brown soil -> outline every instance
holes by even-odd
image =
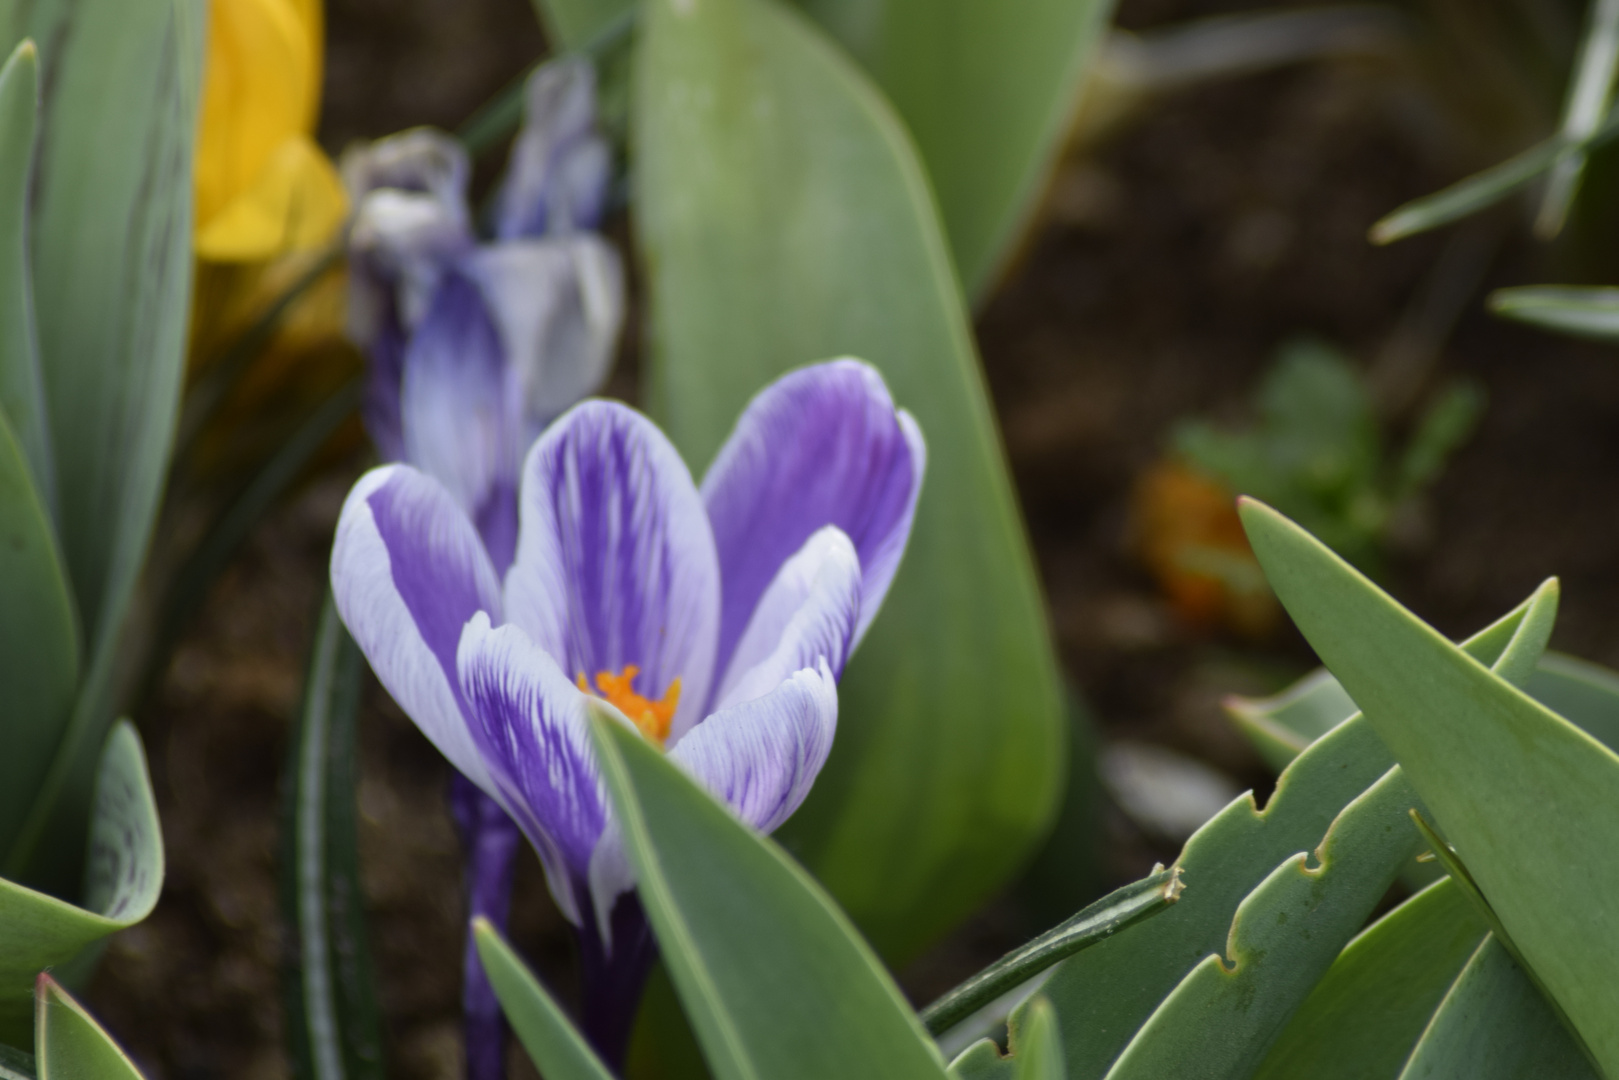
[[[1168,743],[1262,788],[1269,777],[1217,709],[1224,693],[1271,690],[1309,667],[1310,654],[1290,629],[1261,644],[1181,626],[1128,550],[1128,510],[1133,480],[1160,454],[1170,424],[1193,413],[1238,417],[1278,341],[1304,330],[1331,339],[1369,363],[1388,339],[1444,242],[1431,237],[1377,250],[1364,241],[1367,226],[1390,207],[1451,180],[1462,170],[1413,138],[1382,70],[1340,63],[1249,77],[1168,100],[1058,179],[1053,214],[979,322],[983,354],[1067,670],[1104,734]],[[152,919],[115,940],[88,997],[155,1080],[285,1076],[278,966],[283,941],[275,900],[279,781],[337,508],[363,463],[357,456],[317,478],[264,523],[219,582],[176,654],[157,697],[143,715],[170,860],[163,900]],[[1619,463],[1619,360],[1610,351],[1518,329],[1483,315],[1475,298],[1444,351],[1439,374],[1469,373],[1489,389],[1490,411],[1391,561],[1394,593],[1448,634],[1465,634],[1515,604],[1546,574],[1562,574],[1566,599],[1555,646],[1619,665],[1619,517],[1608,498]],[[456,842],[442,803],[448,767],[374,685],[363,713],[362,846],[392,1074],[409,1079],[458,1075],[457,1006],[461,913]],[[453,126],[541,50],[524,0],[329,0],[328,145],[424,122]],[[911,993],[923,1001],[1019,940],[1028,925],[1005,900],[903,973]],[[532,860],[524,860],[513,937],[556,986],[570,984],[570,949]],[[1103,880],[1121,882],[1163,857],[1114,814],[1107,819]],[[1498,254],[1489,284],[1544,281],[1544,252],[1514,238]],[[1126,2],[1121,22],[1146,27],[1236,6],[1182,0]]]

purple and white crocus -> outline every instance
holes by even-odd
[[[370,357],[365,410],[367,425],[383,458],[410,463],[435,478],[473,522],[495,570],[503,574],[515,555],[517,531],[517,477],[524,453],[550,420],[598,388],[606,374],[624,314],[623,275],[616,252],[593,231],[602,219],[610,176],[610,152],[595,129],[594,74],[588,62],[568,58],[539,68],[528,83],[525,117],[497,203],[492,242],[479,242],[467,202],[468,160],[459,142],[431,129],[416,129],[348,152],[342,170],[357,211],[349,233],[350,275],[349,331]],[[520,833],[504,811],[474,784],[458,775],[452,784],[451,805],[466,848],[469,909],[505,927]],[[505,1075],[506,1023],[469,934],[464,959],[468,1080],[498,1080]]]
[[[763,390],[748,407],[699,486],[667,438],[644,416],[616,402],[589,400],[560,417],[531,448],[521,471],[516,559],[502,576],[465,508],[435,478],[406,465],[384,466],[363,476],[344,505],[333,555],[332,583],[339,612],[385,687],[450,761],[512,816],[540,856],[554,900],[579,933],[584,964],[585,1031],[609,1062],[619,1063],[653,949],[589,741],[587,700],[600,697],[752,827],[773,831],[801,804],[828,755],[837,721],[836,679],[881,604],[905,549],[923,476],[925,447],[911,415],[896,409],[878,372],[858,360],[840,360],[796,370]]]

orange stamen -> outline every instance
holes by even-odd
[[[603,670],[595,675],[596,690],[592,691],[583,672],[578,673],[576,681],[579,689],[587,693],[595,693],[618,709],[635,724],[644,736],[660,746],[667,740],[680,697],[681,681],[679,677],[673,680],[663,698],[656,701],[650,700],[635,692],[630,685],[639,672],[638,665],[625,665],[620,675]]]

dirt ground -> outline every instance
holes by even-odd
[[[1223,694],[1274,690],[1312,663],[1290,628],[1261,643],[1180,625],[1128,547],[1130,490],[1179,417],[1239,417],[1277,342],[1304,331],[1332,340],[1369,364],[1388,341],[1445,244],[1442,236],[1374,249],[1364,233],[1384,211],[1452,180],[1464,167],[1417,137],[1377,66],[1327,63],[1250,76],[1169,98],[1058,178],[1052,211],[979,321],[980,343],[1067,672],[1105,735],[1161,743],[1207,761],[1245,785],[1266,786],[1266,771],[1218,710]],[[163,899],[152,919],[115,939],[88,997],[155,1080],[266,1080],[284,1075],[275,881],[279,782],[337,509],[363,462],[356,455],[308,484],[266,521],[215,587],[140,721],[151,755],[170,861]],[[1563,576],[1565,603],[1554,646],[1619,667],[1619,516],[1612,497],[1619,456],[1619,354],[1513,327],[1484,314],[1475,295],[1443,350],[1437,375],[1470,374],[1489,391],[1489,410],[1390,563],[1392,591],[1447,634],[1464,635],[1509,609],[1549,573]],[[448,767],[374,685],[363,715],[362,846],[392,1074],[409,1080],[458,1076],[457,992],[461,918],[457,846],[442,800]],[[538,54],[542,43],[525,0],[329,0],[327,146],[423,122],[452,126]],[[1017,942],[1026,929],[1010,900],[994,906],[901,975],[921,1002]],[[532,860],[524,860],[512,937],[558,986],[570,979],[570,948]],[[1114,883],[1143,873],[1158,852],[1114,813],[1105,818],[1103,877]],[[1553,257],[1511,228],[1485,279],[1488,286],[1548,280]],[[1145,29],[1237,6],[1190,0],[1126,0],[1120,24]],[[613,384],[632,393],[633,369]]]

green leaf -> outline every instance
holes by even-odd
[[[1397,767],[1343,809],[1316,850],[1317,867],[1302,852],[1283,862],[1239,904],[1224,952],[1206,956],[1158,1007],[1107,1074],[1113,1080],[1192,1076],[1238,1080],[1250,1076],[1283,1028],[1347,942],[1355,935],[1392,883],[1401,865],[1422,847],[1421,835],[1409,825],[1408,814],[1417,797]]]
[[[1415,896],[1371,926],[1348,945],[1297,1012],[1254,1075],[1256,1080],[1395,1080],[1433,1012],[1488,931],[1453,881],[1444,878]]]
[[[364,668],[363,656],[343,627],[328,592],[319,617],[292,754],[287,858],[283,859],[283,906],[296,943],[296,960],[288,974],[288,1035],[300,1075],[318,1080],[361,1080],[383,1076],[380,1022],[370,956],[359,857],[356,799],[358,776],[356,723]]]
[[[27,459],[4,414],[0,412],[0,597],[0,684],[6,696],[3,714],[4,753],[0,755],[0,848],[17,835],[33,805],[43,775],[57,751],[78,690],[80,654],[73,602],[47,509],[33,481]]]
[[[1495,290],[1488,299],[1489,309],[1498,315],[1565,334],[1607,342],[1619,341],[1619,288],[1560,286],[1529,286]]]
[[[1160,869],[1148,877],[1117,889],[1067,920],[996,961],[938,999],[919,1014],[930,1034],[940,1035],[994,999],[1025,982],[1061,960],[1100,941],[1139,920],[1159,913],[1177,901],[1183,888],[1176,871]]]
[[[1415,496],[1437,479],[1449,457],[1471,436],[1483,412],[1486,402],[1485,391],[1475,383],[1459,380],[1447,387],[1421,416],[1401,458],[1392,487],[1391,501],[1396,502]]]
[[[1279,772],[1310,744],[1357,712],[1355,705],[1330,672],[1323,668],[1311,673],[1278,695],[1261,699],[1232,696],[1224,704],[1224,711],[1252,742],[1271,767]]]
[[[593,736],[605,781],[646,911],[682,1002],[717,1080],[791,1080],[796,1077],[899,1080],[944,1077],[943,1062],[887,972],[822,889],[772,842],[750,831],[617,716],[593,707]]]
[[[28,244],[28,197],[34,154],[39,79],[37,50],[30,40],[18,45],[0,72],[0,406],[24,452],[36,488],[48,509],[55,506],[55,482],[35,332]]]
[[[34,1056],[6,1045],[0,1044],[0,1080],[36,1080],[36,1061]]]
[[[980,299],[999,275],[1027,225],[1073,119],[1085,73],[1112,14],[1113,0],[1026,0],[1012,5],[1000,0],[797,0],[865,67],[907,125],[932,184],[967,296]]]
[[[998,1047],[992,1040],[985,1038],[976,1042],[956,1058],[949,1066],[948,1075],[956,1080],[1013,1080],[1016,1076],[1016,1066],[1011,1058],[1002,1056]]]
[[[1536,671],[1524,686],[1524,691],[1559,715],[1575,724],[1611,749],[1619,748],[1619,674],[1599,665],[1550,651],[1541,661]]]
[[[786,371],[829,356],[856,355],[875,363],[928,439],[928,471],[908,551],[881,613],[843,678],[838,740],[813,793],[781,835],[889,956],[910,956],[992,894],[1026,858],[1058,806],[1065,753],[1060,687],[1046,620],[960,295],[924,176],[897,118],[861,73],[801,15],[770,0],[650,0],[643,14],[635,83],[636,203],[652,298],[649,404],[694,470],[709,462],[752,394]]]
[[[1498,678],[1410,614],[1305,532],[1267,507],[1245,500],[1241,510],[1251,543],[1284,607],[1390,748],[1523,954],[1606,1071],[1619,1076],[1619,910],[1610,902],[1619,886],[1619,760],[1601,743]]]
[[[161,833],[144,755],[138,736],[127,722],[118,723],[108,737],[99,767],[85,876],[85,906],[81,908],[0,878],[0,1041],[26,1040],[35,977],[41,970],[66,963],[87,946],[146,917],[156,903],[163,880],[164,856]]]
[[[1065,1080],[1066,1074],[1056,1013],[1047,999],[1037,994],[1021,1014],[1017,1029],[1013,1034],[1017,1052],[1012,1056],[1014,1080]]]
[[[1374,244],[1386,244],[1450,223],[1478,212],[1510,196],[1538,178],[1573,149],[1560,135],[1535,145],[1507,160],[1462,180],[1440,191],[1403,204],[1372,225],[1369,235]]]
[[[493,926],[480,915],[472,924],[479,956],[505,1014],[534,1065],[547,1080],[612,1080],[612,1076],[559,1006]]]
[[[1286,858],[1315,848],[1342,810],[1381,778],[1395,761],[1366,720],[1356,714],[1316,740],[1282,772],[1273,795],[1261,812],[1248,792],[1206,823],[1187,843],[1177,863],[1188,890],[1178,903],[1146,925],[1127,929],[1061,963],[1042,989],[1057,1009],[1064,1033],[1066,1066],[1072,1080],[1101,1078],[1159,1004],[1203,957],[1225,952],[1233,917],[1248,894]],[[1525,678],[1545,645],[1556,606],[1556,590],[1544,587],[1522,605],[1469,640],[1464,647],[1484,661],[1499,664],[1515,678]]]
[[[42,0],[0,11],[0,27],[43,43],[43,105],[32,196],[31,236],[34,310],[59,497],[59,534],[89,649],[86,678],[74,714],[29,820],[4,860],[7,874],[74,893],[98,747],[114,712],[110,701],[119,639],[161,499],[181,383],[190,291],[192,155],[203,46],[202,0]]]
[[[81,1005],[46,973],[38,977],[36,1042],[39,1048],[37,1063],[38,1080],[142,1080],[139,1070],[108,1034]]]
[[[1588,21],[1567,91],[1559,134],[1570,142],[1578,142],[1594,134],[1611,106],[1616,68],[1619,64],[1619,4],[1612,0],[1590,0]],[[1535,233],[1543,239],[1553,238],[1560,232],[1579,188],[1586,162],[1584,153],[1573,152],[1557,162],[1547,180],[1535,226]]]
[[[1484,940],[1437,1009],[1399,1080],[1598,1080],[1598,1076],[1540,994],[1493,935]]]

